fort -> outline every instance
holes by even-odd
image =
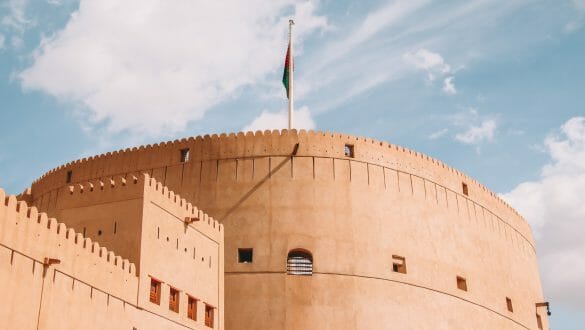
[[[267,329],[549,329],[537,265],[535,246],[530,227],[520,215],[485,186],[437,160],[405,148],[371,139],[327,132],[286,130],[203,136],[112,152],[67,163],[46,173],[18,197],[6,197],[0,212],[0,281],[13,284],[7,291],[11,307],[0,307],[0,318],[11,324],[27,324],[31,328],[75,328],[166,329],[170,328]],[[15,303],[24,299],[34,304]]]

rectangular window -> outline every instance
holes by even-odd
[[[188,305],[187,314],[188,318],[193,320],[197,320],[197,299],[194,298],[190,296],[188,296]]]
[[[469,192],[468,191],[468,187],[466,183],[462,183],[462,190],[464,195],[467,196],[468,196]]]
[[[67,183],[71,183],[72,181],[72,170],[68,170],[70,171],[67,171],[66,182]]]
[[[347,157],[354,158],[354,146],[350,144],[345,144],[344,153],[345,156]]]
[[[153,278],[151,278],[150,295],[150,302],[160,305],[161,289],[161,282],[156,280]]]
[[[537,312],[536,316],[538,329],[542,330],[543,328],[542,320],[540,315]]]
[[[185,148],[180,150],[181,162],[184,163],[189,161],[189,157],[190,153],[188,148]]]
[[[464,291],[467,291],[467,288],[466,279],[462,277],[458,276],[457,277],[457,288]]]
[[[214,324],[214,307],[213,307],[209,305],[205,304],[205,325],[209,327],[213,328]]]
[[[506,302],[508,311],[513,312],[513,308],[511,299],[507,297],[506,298]]]
[[[406,274],[406,267],[405,258],[401,256],[396,255],[392,255],[392,262],[393,272],[402,273],[402,274]]]
[[[238,251],[238,262],[241,263],[252,263],[253,259],[253,249],[251,248],[239,248]]]
[[[169,298],[169,310],[173,311],[177,313],[179,312],[179,290],[176,289],[172,287],[170,287]]]

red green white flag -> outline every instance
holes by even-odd
[[[284,69],[282,81],[286,91],[287,98],[291,99],[290,98],[290,93],[289,89],[290,83],[290,74],[289,69],[292,69],[294,72],[294,60],[292,59],[290,51],[291,51],[291,46],[289,41],[289,43],[286,55]],[[293,65],[289,65],[290,62]],[[292,63],[289,61],[293,61]]]

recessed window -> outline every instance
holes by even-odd
[[[179,312],[179,290],[176,289],[172,287],[170,287],[169,296],[169,310],[170,310],[177,313]]]
[[[310,252],[303,250],[293,250],[289,252],[287,259],[287,274],[292,275],[312,275],[313,269],[313,258]]]
[[[541,317],[537,312],[536,316],[538,329],[543,329],[543,326]]]
[[[395,255],[393,255],[392,258],[392,262],[393,272],[402,273],[402,274],[406,274],[406,265],[405,258],[401,256]]]
[[[98,230],[97,235],[100,236],[102,235],[102,230]]]
[[[150,302],[160,305],[161,287],[161,282],[151,278],[150,295]]]
[[[468,191],[468,187],[466,183],[462,183],[462,191],[465,196],[468,196],[469,192]]]
[[[462,277],[458,276],[457,275],[456,281],[457,279],[457,288],[464,291],[467,291],[467,286],[466,279]]]
[[[185,148],[180,150],[181,162],[188,162],[189,160],[190,153],[188,148]]]
[[[511,299],[507,297],[506,298],[506,302],[508,311],[513,312],[513,308]]]
[[[241,263],[252,263],[253,261],[253,249],[251,248],[239,248],[238,251],[238,262]]]
[[[187,315],[189,319],[196,320],[197,318],[197,299],[194,298],[190,296],[188,296],[188,304]]]
[[[71,183],[72,181],[72,170],[68,170],[70,171],[67,171],[66,179],[66,183]]]
[[[205,304],[205,325],[209,327],[213,328],[214,324],[214,307],[209,305]]]
[[[354,146],[350,144],[345,144],[344,150],[344,154],[347,158],[348,157],[354,158]]]

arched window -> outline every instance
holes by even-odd
[[[310,252],[305,250],[296,249],[289,252],[287,259],[287,274],[292,275],[312,275],[313,271],[313,258]]]

